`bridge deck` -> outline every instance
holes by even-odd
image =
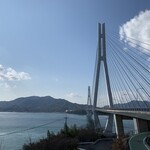
[[[97,111],[101,114],[105,115],[110,114],[118,114],[124,116],[124,118],[129,119],[135,118],[139,118],[147,120],[150,120],[150,111],[146,111],[134,110],[124,110],[112,109],[108,109],[96,108],[96,112]]]

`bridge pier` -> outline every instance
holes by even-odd
[[[114,115],[113,114],[109,114],[108,119],[106,123],[104,133],[109,133],[109,134],[113,132],[113,127]]]
[[[133,118],[135,133],[135,134],[139,134],[138,133],[150,131],[150,121],[148,120],[141,119],[137,118]]]
[[[93,111],[94,118],[94,122],[95,130],[97,130],[97,131],[101,129],[101,125],[98,117],[98,113],[95,111]]]
[[[125,134],[124,132],[123,119],[131,119],[129,120],[133,119],[135,134],[141,133],[142,132],[146,132],[150,131],[150,120],[145,120],[140,118],[136,118],[128,117],[126,115],[126,117],[122,115],[116,114],[114,114],[115,128],[117,136],[117,137],[122,136],[126,135]]]
[[[123,116],[116,114],[114,114],[115,128],[117,136],[117,137],[124,136],[124,132],[123,121]]]

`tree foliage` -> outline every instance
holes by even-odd
[[[94,141],[101,137],[101,135],[100,135],[93,130],[86,128],[77,128],[76,125],[72,126],[73,127],[68,127],[67,122],[66,124],[65,122],[64,127],[59,133],[55,135],[53,132],[47,131],[47,138],[43,139],[41,139],[37,142],[31,142],[27,144],[24,144],[23,149],[24,150],[76,150],[79,142],[87,142]]]

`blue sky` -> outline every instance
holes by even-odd
[[[12,100],[19,97],[32,96],[34,95],[39,96],[45,96],[49,95],[56,98],[63,98],[73,102],[82,103],[86,103],[87,99],[87,90],[89,85],[92,85],[94,70],[95,59],[97,44],[97,30],[98,22],[106,22],[106,33],[108,29],[109,32],[114,31],[119,34],[119,27],[121,26],[134,17],[138,15],[140,11],[150,10],[150,0],[110,0],[34,0],[1,0],[0,3],[0,100]]]

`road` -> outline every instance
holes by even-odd
[[[129,144],[130,150],[150,150],[150,148],[148,148],[148,147],[145,143],[145,138],[148,136],[150,136],[150,132],[145,132],[143,133],[137,134],[132,136],[129,141]]]
[[[90,144],[84,144],[82,145],[83,144],[79,145],[79,147],[84,149],[85,150],[106,150],[111,148],[113,141],[113,139],[102,139],[98,140],[98,141],[94,143],[94,142]]]

